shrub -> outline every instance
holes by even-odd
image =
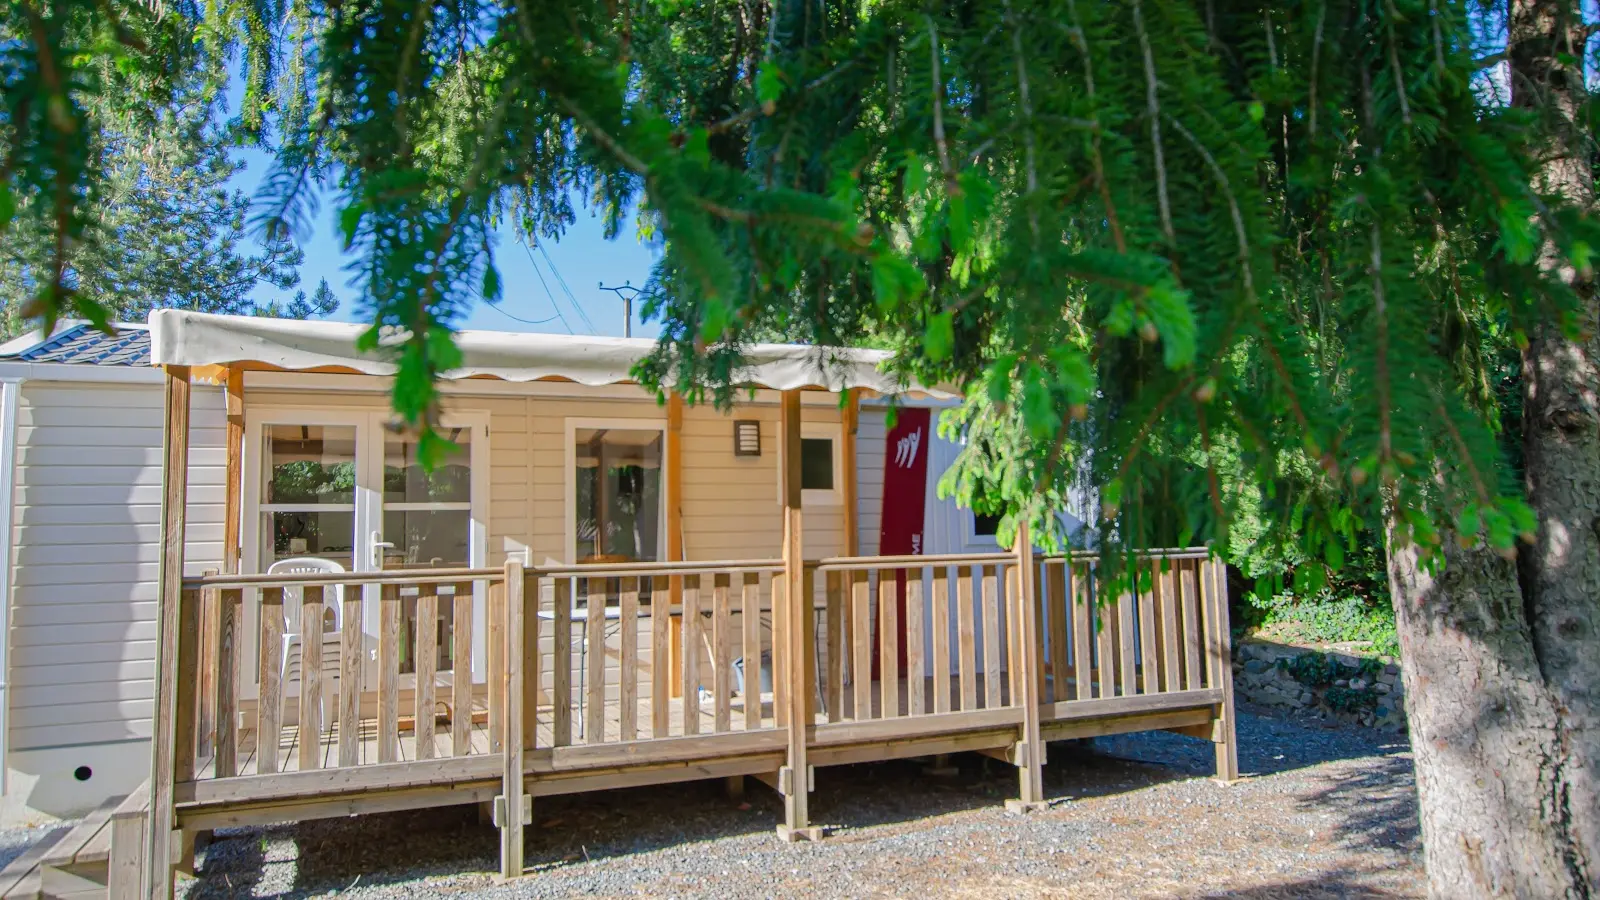
[[[1397,656],[1399,652],[1393,610],[1385,596],[1381,604],[1352,594],[1336,595],[1330,590],[1308,598],[1299,598],[1291,592],[1280,593],[1263,601],[1253,596],[1246,598],[1258,626],[1275,625],[1283,636],[1292,640],[1311,642],[1368,642],[1373,650],[1382,655]]]

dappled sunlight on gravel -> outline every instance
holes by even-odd
[[[183,884],[186,898],[280,896],[557,898],[561,897],[888,897],[1245,898],[1406,898],[1423,896],[1409,751],[1391,735],[1348,729],[1336,730],[1246,713],[1240,723],[1241,769],[1254,774],[1229,787],[1210,782],[1211,745],[1165,732],[1051,747],[1046,777],[1052,808],[1022,817],[1004,812],[1001,803],[1017,789],[1014,770],[978,756],[957,757],[958,775],[934,778],[912,761],[821,770],[812,803],[815,819],[835,829],[821,844],[784,845],[772,835],[782,810],[777,796],[752,780],[745,803],[728,799],[717,782],[539,800],[528,844],[529,876],[506,884],[495,880],[497,838],[472,809],[434,811],[221,832],[202,860],[202,879]]]

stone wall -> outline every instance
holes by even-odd
[[[1394,660],[1334,651],[1330,652],[1247,640],[1236,645],[1234,664],[1235,697],[1248,702],[1304,712],[1325,719],[1393,730],[1405,730],[1404,691],[1398,664]]]

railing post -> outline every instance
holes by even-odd
[[[789,841],[821,839],[822,829],[810,826],[808,804],[812,778],[807,756],[809,729],[814,720],[815,698],[807,679],[810,668],[806,663],[808,629],[813,604],[804,565],[801,474],[800,392],[794,389],[782,393],[781,410],[783,530],[784,590],[784,615],[775,617],[774,641],[784,648],[785,663],[778,667],[789,684],[784,724],[787,729],[788,763],[778,781],[785,800],[785,823],[778,829],[780,837]]]
[[[145,845],[146,861],[142,890],[145,900],[167,900],[173,894],[172,829],[175,824],[173,785],[178,772],[179,718],[182,714],[179,692],[184,677],[193,678],[195,672],[179,673],[180,653],[183,649],[183,578],[190,425],[190,371],[187,366],[165,366],[165,420],[163,466],[162,545],[158,568],[158,621],[152,731],[150,806]],[[191,771],[193,747],[189,749]]]
[[[1034,594],[1037,589],[1037,577],[1030,534],[1026,523],[1018,523],[1014,546],[1017,570],[1011,615],[1017,624],[1014,665],[1020,663],[1020,671],[1013,680],[1017,690],[1012,702],[1022,704],[1023,717],[1016,761],[1020,777],[1020,797],[1015,801],[1007,801],[1008,810],[1023,812],[1045,807],[1042,772],[1046,752],[1042,742],[1039,702],[1040,643]]]
[[[1211,678],[1212,686],[1221,689],[1224,699],[1218,706],[1212,734],[1216,758],[1216,779],[1228,784],[1238,778],[1238,767],[1231,651],[1231,629],[1225,564],[1213,557],[1201,562],[1202,571],[1200,580],[1209,605],[1208,611]]]
[[[503,779],[501,795],[494,801],[494,817],[501,837],[501,875],[505,878],[520,877],[524,864],[524,826],[531,823],[531,797],[525,790],[523,773],[524,759],[523,721],[524,711],[524,644],[526,621],[524,612],[523,569],[519,560],[508,560],[504,569],[504,645],[505,675],[503,685],[489,685],[491,691],[504,691],[502,709],[505,720],[501,730],[503,737]]]

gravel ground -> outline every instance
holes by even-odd
[[[38,826],[0,829],[0,868],[3,868],[23,853],[37,841],[49,834],[54,829],[75,824],[74,820]]]
[[[1377,898],[1422,896],[1410,755],[1402,737],[1346,728],[1334,730],[1245,710],[1240,720],[1241,769],[1249,776],[1229,788],[1211,782],[1211,745],[1165,732],[1053,746],[1045,777],[1053,808],[1022,817],[1004,812],[1001,801],[1016,792],[1015,770],[977,756],[958,756],[959,775],[935,779],[912,761],[823,769],[812,802],[813,818],[835,829],[821,844],[782,845],[772,833],[782,809],[777,795],[751,780],[746,803],[729,800],[716,782],[540,799],[527,843],[528,878],[497,883],[497,835],[469,807],[219,832],[201,859],[202,878],[182,883],[186,898],[341,895],[364,898],[485,896],[498,898],[595,897],[994,897]]]

